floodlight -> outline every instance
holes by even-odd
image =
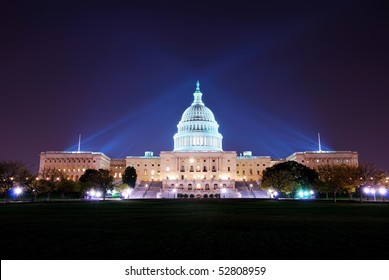
[[[16,195],[18,195],[22,193],[22,189],[20,187],[16,187],[14,191]]]

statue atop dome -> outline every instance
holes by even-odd
[[[192,104],[193,105],[197,104],[201,105],[205,105],[204,104],[202,101],[202,94],[200,90],[200,83],[198,80],[196,83],[196,89],[193,95],[194,95],[194,100]]]

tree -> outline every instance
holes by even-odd
[[[128,187],[128,185],[123,183],[124,184],[115,184],[114,186],[114,190],[119,193],[123,193]]]
[[[72,180],[66,179],[64,179],[57,183],[57,191],[58,189],[61,193],[62,199],[66,198],[65,197],[65,194],[69,194],[70,193],[79,191],[79,184],[76,182]]]
[[[273,188],[289,195],[293,194],[297,189],[303,187],[307,188],[311,188],[316,187],[318,180],[318,175],[316,171],[294,161],[289,161],[277,164],[273,166],[265,169],[263,173],[262,184],[263,187],[268,189]]]
[[[24,186],[26,181],[31,178],[31,174],[25,166],[25,164],[19,161],[0,161],[0,190],[5,193],[5,204],[8,200],[8,194],[9,190],[18,185]]]
[[[360,200],[362,203],[362,189],[365,187],[376,187],[381,186],[386,184],[387,186],[388,181],[385,172],[377,168],[374,164],[370,163],[364,163],[359,166],[360,170]]]
[[[105,195],[107,191],[108,190],[113,188],[113,185],[114,177],[111,175],[109,170],[101,169],[96,170],[94,169],[87,169],[84,174],[80,177],[79,181],[85,186],[83,187],[94,187],[101,190],[101,191],[103,195],[103,200],[105,200]]]
[[[370,163],[360,164],[360,175],[361,185],[364,186],[373,186],[381,184],[386,181],[385,172],[377,168],[374,164]]]
[[[347,165],[341,164],[343,165],[322,165],[318,167],[319,176],[321,183],[319,189],[320,192],[332,192],[334,196],[334,203],[337,199],[337,194],[340,192],[346,192],[349,196],[350,199],[352,199],[352,195],[358,187],[360,183],[360,170],[357,166],[353,166]]]
[[[26,187],[28,190],[33,196],[32,202],[33,200],[34,202],[37,200],[37,196],[42,192],[44,188],[40,185],[42,185],[42,180],[38,180],[40,179],[36,176],[31,176],[31,179],[26,182]]]
[[[49,169],[44,169],[40,172],[38,176],[42,179],[38,180],[40,181],[37,185],[37,187],[39,187],[40,192],[47,192],[47,201],[50,201],[52,193],[57,190],[60,182],[67,179],[66,178],[67,176],[65,172],[57,170],[58,169],[53,169],[47,168]]]
[[[128,166],[125,170],[123,175],[122,176],[122,181],[123,183],[128,185],[132,188],[134,188],[136,183],[137,177],[136,169],[132,166]]]
[[[292,175],[290,171],[286,170],[281,170],[269,168],[267,168],[263,173],[262,183],[262,187],[266,189],[272,189],[278,190],[285,193],[290,193],[295,187],[294,177]]]

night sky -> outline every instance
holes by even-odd
[[[123,158],[128,155],[143,155],[145,150],[158,152],[173,150],[173,135],[183,112],[192,103],[196,80],[200,80],[204,103],[213,111],[223,136],[223,149],[241,152],[251,150],[253,154],[284,158],[296,151],[317,150],[317,132],[321,134],[323,150],[358,150],[360,162],[371,162],[389,172],[388,96],[389,92],[389,23],[388,8],[383,1],[338,1],[163,1],[75,1],[2,1],[0,12],[1,35],[0,54],[0,120],[1,134],[0,160],[22,160],[36,172],[39,164],[39,153],[43,151],[77,150],[78,134],[82,134],[82,150],[103,152],[112,158]]]

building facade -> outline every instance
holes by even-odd
[[[71,179],[76,180],[83,174],[86,169],[109,169],[116,180],[120,181],[126,167],[132,166],[136,169],[138,178],[138,185],[149,185],[153,184],[161,189],[160,196],[164,197],[172,190],[183,193],[220,194],[222,190],[228,190],[230,197],[240,197],[239,191],[254,184],[258,184],[261,180],[263,171],[277,163],[292,160],[315,169],[324,164],[337,164],[358,165],[358,153],[351,151],[325,151],[297,152],[284,159],[273,159],[268,156],[253,156],[251,151],[244,151],[243,154],[237,155],[236,151],[223,151],[222,146],[223,136],[218,132],[219,126],[212,111],[203,102],[199,83],[197,81],[193,102],[184,112],[177,126],[177,132],[174,136],[174,151],[161,151],[159,156],[155,156],[152,151],[146,151],[144,156],[128,156],[124,159],[111,159],[102,153],[90,152],[41,152],[40,157],[40,172],[48,168],[52,168],[64,171]],[[248,185],[240,182],[253,182]]]

